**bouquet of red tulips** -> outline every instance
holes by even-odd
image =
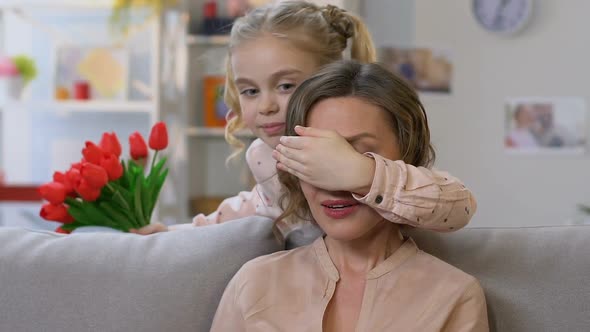
[[[72,164],[70,169],[64,172],[54,172],[53,181],[39,186],[39,192],[43,199],[49,201],[41,207],[40,216],[46,220],[63,223],[55,232],[68,233],[77,228],[84,226],[104,226],[127,232],[132,228],[140,228],[150,223],[151,217],[160,192],[169,171],[165,169],[166,157],[157,160],[158,152],[166,148],[168,144],[168,135],[165,123],[159,122],[152,127],[149,139],[149,148],[155,151],[149,170],[146,175],[148,152],[148,146],[139,132],[134,132],[129,138],[131,161],[120,160],[122,151],[120,143],[115,133],[104,133],[99,144],[87,141],[82,152],[83,157],[80,162]]]

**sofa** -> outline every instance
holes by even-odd
[[[0,331],[142,331],[208,331],[219,300],[227,283],[244,262],[255,257],[284,249],[272,236],[272,222],[268,219],[253,217],[217,225],[145,236],[101,232],[64,235],[46,231],[9,227],[0,228]],[[590,331],[590,251],[586,247],[590,241],[590,226],[561,226],[522,228],[467,228],[454,233],[441,234],[409,229],[406,234],[413,237],[420,248],[476,276],[480,281],[486,293],[491,331]],[[285,246],[291,248],[310,243],[322,233],[310,226],[290,233]]]

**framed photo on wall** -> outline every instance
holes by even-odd
[[[587,133],[587,112],[584,98],[564,97],[523,97],[508,99],[505,106],[505,127],[504,146],[507,151],[513,153],[564,153],[583,154],[587,149],[588,140]]]
[[[388,47],[383,47],[379,49],[379,61],[385,65],[388,69],[402,77],[412,85],[417,91],[450,94],[452,89],[452,80],[453,66],[451,57],[449,52],[445,50],[425,47],[408,48]]]

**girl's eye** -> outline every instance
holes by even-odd
[[[279,90],[283,92],[287,92],[292,90],[294,89],[296,85],[292,83],[283,83],[285,84],[280,84],[278,88],[279,88]]]
[[[240,90],[240,95],[243,95],[251,97],[252,96],[256,95],[258,92],[258,90],[256,89],[245,89],[241,91]]]

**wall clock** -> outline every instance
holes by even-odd
[[[533,4],[533,0],[472,0],[472,12],[477,22],[485,29],[493,33],[504,35],[512,35],[522,30],[530,20]]]

